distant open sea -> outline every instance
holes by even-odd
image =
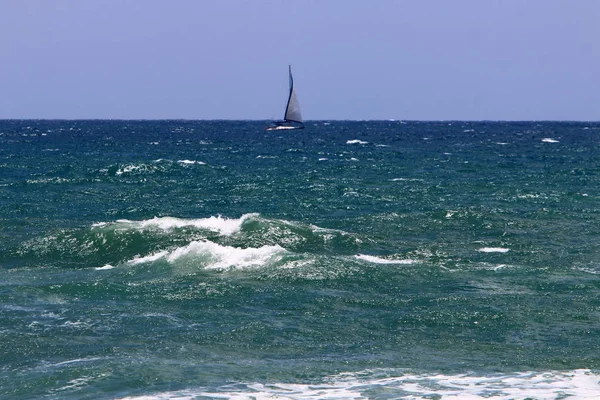
[[[308,121],[306,130],[265,132],[266,121],[158,121],[0,120],[0,398],[7,399],[516,399],[598,399],[600,389],[600,122],[498,122]]]

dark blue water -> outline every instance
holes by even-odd
[[[598,371],[600,360],[600,124],[584,122],[413,122],[385,121],[308,123],[304,131],[264,132],[265,123],[253,121],[0,121],[0,397],[19,399],[42,398],[309,398],[594,398],[600,391]]]

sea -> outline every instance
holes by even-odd
[[[308,121],[304,130],[265,132],[266,121],[126,120],[0,120],[0,399],[600,399],[600,122],[404,121]]]

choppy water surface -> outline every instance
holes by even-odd
[[[414,398],[595,398],[600,391],[598,369],[600,365],[600,124],[579,122],[313,122],[304,131],[266,132],[263,122],[235,121],[0,121],[0,395],[9,398],[146,398]]]

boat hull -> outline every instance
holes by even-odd
[[[267,127],[264,129],[268,131],[287,130],[291,130],[304,129],[304,126],[269,126],[271,127]]]

